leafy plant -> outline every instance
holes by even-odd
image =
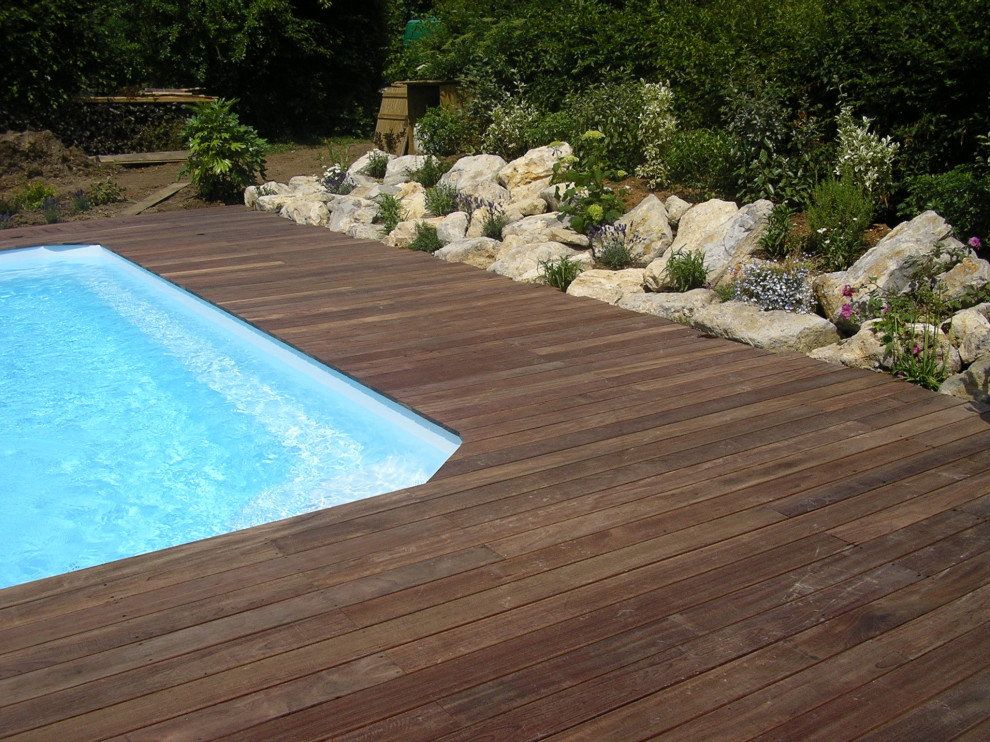
[[[589,238],[592,255],[599,264],[611,269],[621,269],[630,265],[633,261],[629,243],[631,239],[627,235],[627,228],[625,224],[613,223],[590,228]]]
[[[834,173],[843,181],[855,184],[867,193],[874,205],[885,203],[893,180],[893,161],[899,146],[890,136],[882,138],[869,130],[871,120],[864,116],[859,123],[853,118],[851,106],[843,105],[836,119],[838,130],[838,145],[837,162]]]
[[[670,88],[665,84],[644,82],[642,86],[643,108],[639,121],[639,135],[642,142],[643,164],[636,169],[636,174],[646,179],[648,187],[655,188],[667,181],[668,175],[665,161],[670,141],[678,123],[673,113],[674,105],[674,96]]]
[[[811,271],[807,265],[800,261],[790,261],[780,264],[754,265],[745,269],[733,285],[733,300],[751,303],[765,311],[776,310],[783,310],[802,314],[811,313],[815,305],[810,285]]]
[[[667,263],[665,269],[669,284],[673,287],[676,292],[684,292],[699,288],[705,284],[707,275],[704,263],[704,254],[701,250],[691,251],[680,249],[672,254]]]
[[[493,239],[502,240],[503,231],[507,223],[505,213],[501,204],[489,201],[484,201],[482,205],[485,210],[482,226],[483,236]]]
[[[914,176],[906,181],[907,193],[898,210],[903,217],[911,218],[926,210],[934,210],[946,219],[953,227],[956,236],[962,239],[973,235],[990,236],[990,175],[979,176],[968,168],[958,167],[946,173]]]
[[[759,247],[766,258],[773,260],[782,260],[798,252],[801,246],[801,239],[794,231],[791,220],[794,215],[793,211],[785,202],[774,206],[768,218],[766,229],[759,239]]]
[[[436,226],[425,222],[417,222],[415,226],[416,233],[415,237],[408,247],[410,250],[427,252],[432,254],[444,246],[438,235]]]
[[[207,200],[226,200],[235,198],[260,175],[261,179],[265,179],[265,157],[266,143],[252,127],[240,123],[238,117],[232,110],[235,100],[218,99],[210,102],[199,103],[194,106],[195,115],[188,119],[182,134],[190,153],[180,175],[189,174],[200,196]]]
[[[652,135],[649,130],[656,122],[654,118],[647,118],[646,103],[647,95],[664,86],[638,81],[604,82],[572,94],[568,98],[563,109],[571,120],[569,131],[556,138],[569,141],[588,130],[596,130],[609,133],[602,152],[603,158],[613,166],[632,172],[643,163],[645,142]]]
[[[13,226],[12,221],[12,214],[3,211],[0,215],[0,229],[5,229],[9,228]]]
[[[347,170],[339,164],[334,164],[324,168],[323,174],[319,181],[320,185],[332,194],[341,195],[345,195],[351,192],[355,187],[354,183],[349,180]]]
[[[28,184],[28,185],[15,195],[13,199],[18,208],[30,211],[38,210],[47,199],[55,198],[56,194],[54,188],[40,181]]]
[[[569,286],[582,271],[581,266],[567,256],[563,256],[558,259],[544,260],[537,261],[540,275],[546,284],[565,292]]]
[[[81,213],[87,211],[92,207],[89,199],[83,189],[78,189],[72,192],[73,208],[74,213]]]
[[[102,181],[96,181],[90,184],[90,195],[89,199],[92,204],[96,206],[118,202],[124,200],[124,190],[122,186],[114,180],[109,179]]]
[[[362,173],[374,178],[379,179],[384,178],[387,170],[387,166],[390,159],[388,153],[377,149],[369,153],[366,165],[362,169]]]
[[[417,121],[415,129],[418,147],[425,153],[437,156],[446,156],[472,152],[476,147],[480,138],[477,122],[467,113],[466,109],[445,105],[430,107]]]
[[[428,189],[436,186],[442,176],[451,168],[451,164],[447,163],[432,155],[427,155],[422,162],[419,167],[407,169],[406,173],[411,180],[419,183]]]
[[[47,224],[52,224],[60,221],[60,200],[56,197],[45,198],[40,207]]]
[[[445,216],[457,210],[457,204],[458,192],[455,186],[443,183],[440,183],[435,186],[426,190],[425,197],[426,206],[428,211],[435,216]]]
[[[391,233],[404,217],[400,201],[395,195],[387,193],[380,193],[377,198],[378,210],[372,222],[382,225],[385,230],[386,234]]]
[[[535,128],[540,117],[538,110],[524,101],[516,99],[509,99],[495,106],[491,112],[492,121],[482,134],[481,146],[484,151],[496,154],[507,160],[512,160],[524,154],[531,146],[531,133]]]
[[[609,170],[604,159],[605,135],[598,130],[589,130],[581,136],[582,157],[566,156],[554,163],[552,180],[553,184],[568,183],[562,195],[558,184],[555,195],[562,200],[560,210],[570,216],[571,228],[580,233],[586,233],[590,228],[615,221],[625,212],[625,206],[618,194],[604,184],[606,180],[617,181],[626,176],[626,172]]]
[[[667,175],[669,184],[678,184],[688,189],[697,190],[704,199],[728,195],[732,187],[732,169],[730,157],[731,149],[730,140],[722,131],[700,128],[698,129],[677,131],[673,133],[667,147],[666,161]]]
[[[811,253],[819,257],[825,269],[831,271],[846,270],[865,250],[864,234],[869,226],[873,211],[871,200],[860,187],[850,182],[831,179],[821,183],[814,189],[807,216],[809,230],[808,245]]]

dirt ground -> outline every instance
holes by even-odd
[[[60,203],[58,210],[59,221],[94,219],[117,216],[130,206],[176,181],[183,163],[137,166],[102,166],[79,150],[66,148],[49,132],[8,133],[0,135],[0,210],[30,184],[41,182],[54,188]],[[285,182],[294,175],[317,175],[330,160],[330,151],[322,145],[301,145],[286,149],[280,147],[266,158],[266,179]],[[80,189],[89,194],[94,184],[102,181],[116,183],[123,191],[123,201],[98,206],[76,213],[72,207],[72,194]],[[217,202],[206,202],[196,196],[194,186],[188,186],[166,200],[148,209],[145,213],[216,206]],[[12,217],[9,226],[44,224],[47,217],[39,210],[21,210]],[[350,144],[346,156],[352,161],[373,147],[370,142]]]

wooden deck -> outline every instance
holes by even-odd
[[[685,327],[434,259],[233,207],[0,231],[0,246],[98,242],[199,294],[459,432],[465,443],[429,484],[254,529],[0,591],[0,736],[21,740],[456,740],[987,740],[990,725],[990,424],[967,404],[876,375],[707,338]]]

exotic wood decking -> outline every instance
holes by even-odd
[[[0,737],[64,742],[103,739],[384,740],[703,740],[989,739],[990,730],[990,425],[971,406],[889,378],[707,338],[685,327],[408,252],[234,207],[9,230],[0,234],[0,246],[99,242],[460,432],[465,444],[427,485],[257,528],[0,591]]]

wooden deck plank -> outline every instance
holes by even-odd
[[[233,207],[4,230],[0,246],[100,243],[461,433],[465,443],[426,485],[160,552],[0,591],[0,737],[16,739],[507,739],[858,739],[982,739],[990,725],[990,634],[990,428],[985,412],[885,377],[707,338],[688,328],[412,253]]]

